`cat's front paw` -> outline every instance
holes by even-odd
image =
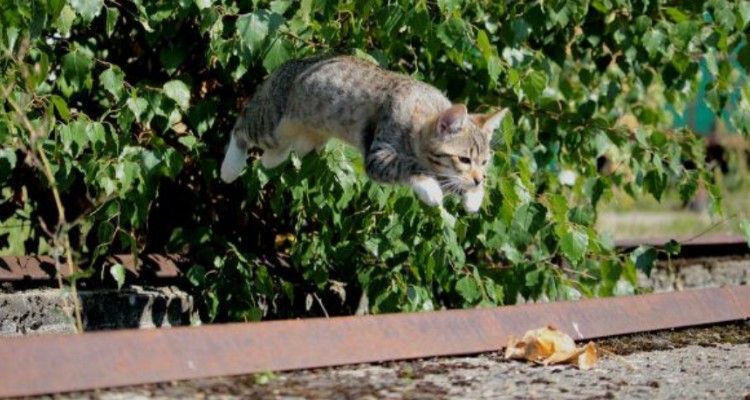
[[[426,176],[419,176],[411,178],[410,184],[419,199],[429,206],[434,206],[441,205],[443,200],[443,192],[438,182],[434,178]]]
[[[467,212],[473,213],[477,212],[480,208],[483,200],[484,194],[484,189],[481,187],[468,191],[464,192],[462,201],[464,208]]]

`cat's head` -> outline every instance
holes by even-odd
[[[492,134],[507,113],[508,109],[486,114],[469,114],[465,105],[461,104],[456,104],[439,114],[429,128],[428,132],[422,136],[422,156],[424,161],[440,182],[444,189],[452,191],[463,191],[482,186],[484,182],[486,169],[491,159],[491,142]]]

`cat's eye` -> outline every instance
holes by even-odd
[[[469,164],[471,163],[471,159],[468,157],[458,157],[458,158],[460,162],[465,164]]]

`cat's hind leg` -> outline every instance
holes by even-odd
[[[265,149],[261,157],[261,163],[264,168],[268,169],[272,169],[284,163],[288,158],[290,153],[290,149],[288,146],[283,148],[279,148]]]
[[[262,165],[266,168],[273,168],[281,164],[288,158],[289,154],[292,150],[301,158],[318,147],[324,145],[325,139],[313,130],[298,121],[292,119],[284,118],[280,122],[275,131],[274,135],[278,144],[278,148],[271,148],[265,149],[261,159]]]
[[[304,157],[306,155],[318,146],[318,142],[312,138],[305,136],[300,137],[296,138],[292,146],[293,149],[300,158]]]

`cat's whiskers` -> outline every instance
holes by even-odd
[[[457,181],[455,176],[447,176],[443,177],[439,177],[438,179],[441,185],[441,188],[447,192],[458,193],[465,191],[464,185],[459,181]]]

